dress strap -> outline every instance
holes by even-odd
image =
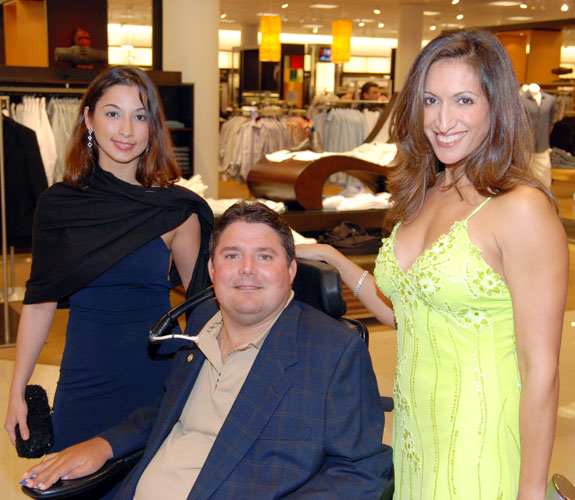
[[[482,202],[473,210],[471,214],[466,217],[465,221],[467,221],[475,215],[491,198],[492,197],[488,197]]]

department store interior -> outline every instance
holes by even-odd
[[[496,35],[511,56],[523,99],[542,94],[552,101],[541,146],[537,146],[540,180],[549,186],[558,203],[569,246],[569,286],[560,357],[560,389],[556,433],[549,475],[560,474],[575,484],[575,2],[568,0],[483,1],[447,0],[406,4],[400,1],[342,0],[326,4],[305,1],[231,0],[192,2],[185,0],[93,0],[87,3],[70,0],[0,0],[0,106],[4,115],[36,131],[43,164],[20,168],[24,151],[11,151],[3,144],[1,167],[2,189],[13,197],[3,196],[3,328],[0,344],[0,414],[4,420],[15,354],[16,331],[31,263],[32,216],[38,190],[34,169],[43,169],[48,186],[63,179],[66,146],[84,89],[106,65],[131,64],[146,70],[158,88],[182,178],[178,183],[205,197],[216,217],[238,199],[258,199],[285,216],[300,242],[323,241],[346,248],[349,258],[371,273],[390,196],[385,191],[385,172],[395,155],[396,147],[389,143],[389,116],[396,95],[417,52],[441,31],[472,27],[485,28]],[[348,308],[345,316],[362,321],[369,329],[369,348],[381,395],[392,395],[396,358],[396,331],[379,324],[345,285],[341,289]],[[67,311],[59,309],[31,380],[45,387],[50,398],[54,396],[65,340]],[[0,432],[0,482],[3,499],[23,498],[18,482],[31,461],[18,457],[5,432]],[[262,62],[260,18],[281,18],[277,58]],[[349,54],[337,61],[333,22],[350,23]],[[374,83],[378,93],[366,100],[361,89],[369,81]],[[392,416],[387,417],[383,441],[391,445]],[[184,292],[177,288],[172,291],[173,306],[184,300]],[[360,235],[354,248],[344,230]]]

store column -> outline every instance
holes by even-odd
[[[218,38],[220,7],[219,0],[201,1],[171,0],[163,3],[163,71],[181,71],[183,83],[194,83],[194,173],[201,175],[203,182],[209,187],[206,196],[212,198],[218,198],[218,151],[219,129],[219,95]]]
[[[258,40],[259,24],[251,24],[249,25],[241,25],[241,48],[258,48]]]
[[[394,78],[394,87],[395,91],[399,91],[402,87],[410,67],[421,48],[423,31],[423,4],[415,3],[400,3],[399,8],[399,29],[396,68]]]

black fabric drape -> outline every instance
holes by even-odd
[[[6,221],[7,241],[8,245],[23,249],[30,249],[32,242],[32,232],[34,212],[41,194],[48,186],[47,180],[35,132],[9,118],[3,117],[3,134],[5,177]]]
[[[34,220],[32,271],[24,300],[25,304],[57,300],[64,306],[67,297],[85,286],[124,257],[144,244],[180,225],[194,212],[198,215],[201,227],[201,244],[188,295],[201,290],[210,282],[207,271],[208,245],[213,225],[213,214],[204,199],[187,189],[177,186],[166,188],[146,188],[124,182],[97,166],[84,189],[75,189],[64,183],[56,183],[40,197]]]

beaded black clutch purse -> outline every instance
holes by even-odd
[[[48,453],[53,445],[54,439],[54,435],[51,417],[52,417],[52,412],[45,389],[38,385],[27,385],[25,392],[25,399],[28,407],[27,424],[30,432],[30,436],[28,440],[23,440],[20,434],[19,425],[15,427],[16,437],[16,449],[19,456],[25,458],[39,458]]]

